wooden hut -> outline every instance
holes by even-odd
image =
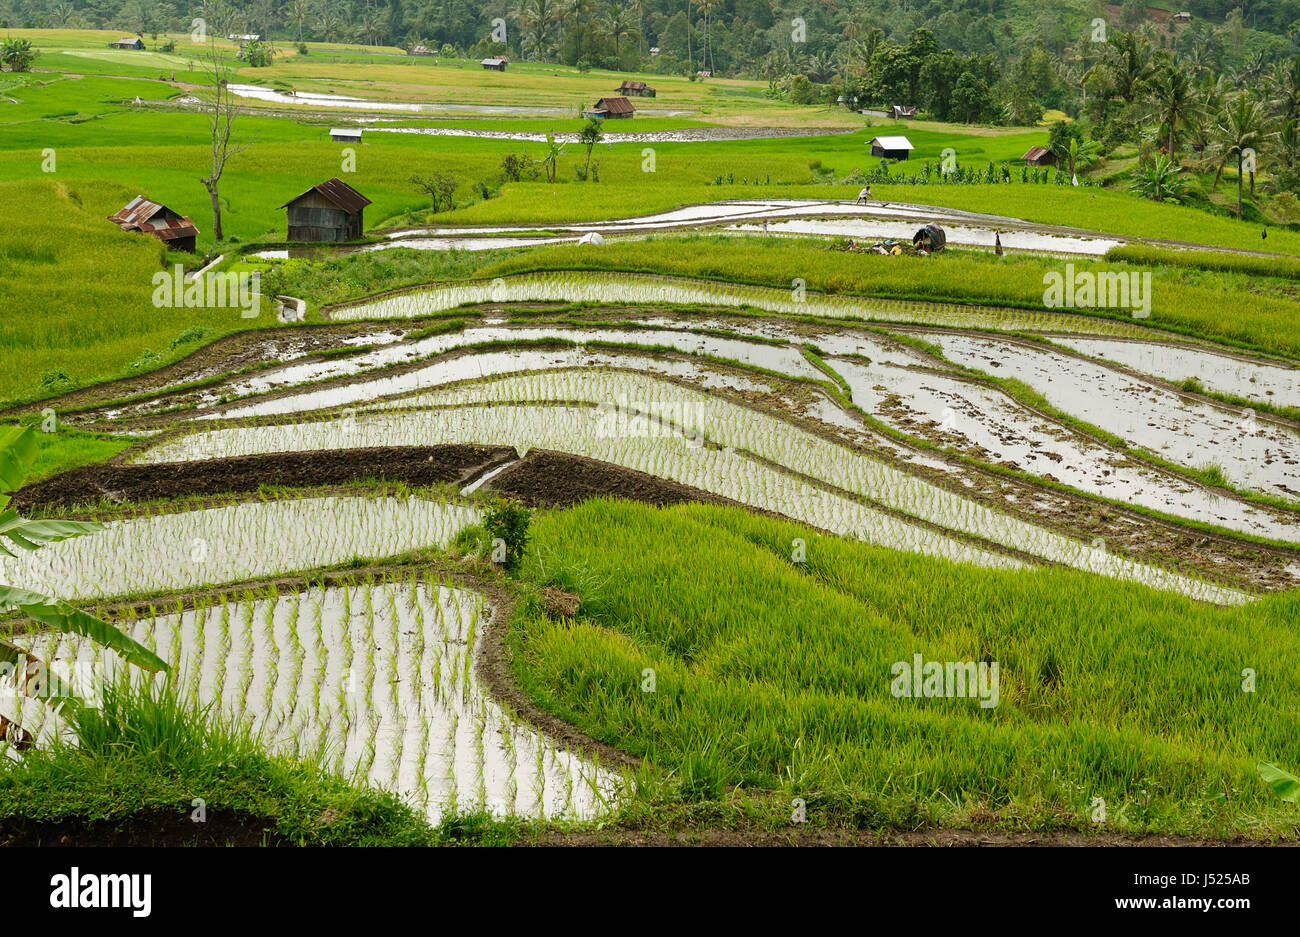
[[[279,207],[288,209],[287,240],[291,242],[343,242],[360,239],[364,231],[363,211],[371,201],[337,178],[333,178],[314,187]]]
[[[121,49],[129,49],[139,51],[145,50],[145,45],[143,41],[140,37],[126,37],[108,44],[110,48]]]
[[[914,147],[905,136],[880,136],[873,139],[867,143],[871,148],[871,153],[873,157],[901,160],[907,160]]]
[[[1039,146],[1034,146],[1029,148],[1022,158],[1028,165],[1037,166],[1056,166],[1056,157],[1049,149]]]
[[[634,81],[624,80],[617,90],[619,94],[628,97],[636,96],[641,97],[656,97],[656,89],[647,86],[646,82],[640,81]]]
[[[331,140],[336,142],[353,143],[360,143],[362,135],[362,128],[331,128],[329,132]]]
[[[506,59],[499,57],[492,57],[481,60],[481,65],[484,70],[493,70],[503,72],[507,70],[508,63]]]
[[[891,109],[891,115],[894,120],[906,118],[915,118],[917,114],[917,106],[904,106],[894,105]]]
[[[124,231],[151,234],[166,244],[169,249],[192,252],[196,250],[197,229],[190,219],[160,204],[138,195],[116,213],[107,217]]]
[[[586,117],[598,119],[615,118],[632,118],[635,110],[631,101],[624,97],[602,97],[594,105],[585,112]]]

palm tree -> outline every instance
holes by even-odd
[[[1276,145],[1272,147],[1270,163],[1276,168],[1289,172],[1300,170],[1300,118],[1284,118],[1279,125],[1279,129],[1269,135],[1276,141]]]
[[[1103,68],[1109,73],[1118,96],[1127,104],[1131,104],[1137,97],[1143,84],[1153,74],[1146,41],[1135,32],[1121,34],[1107,44],[1107,54],[1096,67]]]
[[[1229,83],[1225,77],[1220,76],[1213,78],[1207,74],[1198,82],[1193,94],[1193,103],[1185,117],[1185,125],[1188,131],[1188,138],[1194,150],[1201,152],[1207,151],[1211,142],[1211,130],[1216,116],[1222,109],[1230,89]]]
[[[1293,59],[1279,64],[1269,78],[1267,85],[1272,97],[1270,104],[1277,116],[1283,119],[1292,118],[1300,118],[1300,54]]]
[[[388,13],[387,9],[381,9],[368,4],[363,9],[357,24],[357,35],[365,42],[372,45],[379,45],[379,39],[386,33]]]
[[[604,34],[614,41],[616,56],[621,53],[621,39],[639,37],[640,30],[632,11],[615,7],[611,7],[605,14],[601,21],[601,26]]]
[[[49,19],[49,23],[51,27],[66,27],[71,19],[75,16],[77,11],[70,3],[65,0],[61,0],[52,6],[48,15]]]
[[[526,45],[530,48],[534,58],[545,57],[551,50],[553,45],[552,38],[553,33],[560,23],[560,12],[555,0],[521,0],[518,15],[527,37]]]
[[[715,69],[711,32],[712,14],[715,8],[720,5],[721,0],[697,0],[697,5],[703,10],[705,19],[705,57],[707,57],[708,69],[712,73]]]
[[[317,12],[316,27],[323,40],[327,42],[333,42],[344,24],[341,15],[333,9],[328,0],[323,0]]]
[[[824,83],[832,78],[836,70],[836,64],[833,56],[827,52],[818,52],[811,56],[808,62],[808,76],[813,82]]]
[[[304,25],[309,17],[310,11],[308,0],[291,0],[288,6],[288,12],[292,21],[294,21],[297,27],[297,39],[300,44],[303,40],[303,33]]]
[[[1178,125],[1185,120],[1193,105],[1192,86],[1187,74],[1170,61],[1163,64],[1148,84],[1149,92],[1159,123],[1167,128],[1167,152],[1171,160],[1176,158],[1177,134]]]
[[[1225,164],[1231,159],[1236,158],[1238,172],[1237,199],[1236,215],[1239,220],[1242,216],[1243,172],[1247,151],[1258,151],[1265,137],[1267,121],[1263,104],[1242,92],[1231,96],[1216,118],[1211,128],[1213,152],[1219,163],[1212,189],[1216,188]],[[1255,173],[1251,170],[1251,191],[1253,196]]]
[[[575,49],[576,61],[581,61],[586,57],[589,50],[595,10],[595,0],[562,0],[557,11],[559,18],[568,28],[570,34],[576,37]]]

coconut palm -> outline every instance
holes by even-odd
[[[639,37],[640,33],[636,15],[630,10],[611,7],[599,21],[604,34],[614,41],[616,56],[621,52],[621,39],[633,39]]]
[[[1176,159],[1177,133],[1179,124],[1184,122],[1194,105],[1193,89],[1188,74],[1170,61],[1166,61],[1147,84],[1148,92],[1158,122],[1167,129],[1167,152],[1171,159]]]
[[[1282,119],[1293,118],[1300,118],[1300,54],[1294,58],[1278,64],[1269,78],[1266,85],[1270,96],[1270,105],[1276,115]]]
[[[1279,122],[1277,130],[1270,134],[1273,144],[1270,148],[1269,155],[1270,166],[1288,173],[1300,171],[1300,118],[1285,118]]]
[[[1206,75],[1197,84],[1193,92],[1193,103],[1184,118],[1189,140],[1194,150],[1201,152],[1207,152],[1211,141],[1211,130],[1216,116],[1222,109],[1231,89],[1228,81],[1224,76],[1213,77]]]
[[[319,34],[325,42],[334,42],[344,25],[344,21],[339,13],[335,11],[327,0],[323,0],[317,11],[316,18],[316,27]]]
[[[696,0],[698,7],[704,12],[705,38],[705,48],[701,61],[707,61],[707,69],[711,72],[715,70],[713,55],[711,29],[713,11],[721,4],[721,0]]]
[[[362,10],[356,26],[357,35],[363,42],[373,45],[378,45],[380,40],[387,32],[388,10],[369,5],[366,5]]]
[[[524,45],[531,50],[532,58],[546,57],[554,47],[553,37],[560,24],[560,11],[556,0],[522,0],[518,9],[518,17],[525,33]]]
[[[310,15],[310,8],[308,0],[291,0],[286,9],[290,18],[295,24],[297,28],[297,42],[302,43],[304,26]]]
[[[1121,33],[1107,44],[1107,54],[1100,64],[1108,70],[1112,77],[1118,96],[1127,104],[1131,104],[1139,95],[1144,84],[1152,74],[1153,68],[1149,54],[1149,44],[1138,32]]]
[[[812,82],[823,83],[830,81],[837,69],[834,57],[830,52],[823,51],[815,53],[809,58],[807,68],[807,75]]]
[[[1267,134],[1267,119],[1263,104],[1242,92],[1230,96],[1224,107],[1216,117],[1211,128],[1212,151],[1219,164],[1212,191],[1216,188],[1224,168],[1228,161],[1235,158],[1238,170],[1237,201],[1236,215],[1239,220],[1242,214],[1243,179],[1245,163],[1248,151],[1259,152]],[[1250,171],[1252,194],[1254,191],[1254,172]]]

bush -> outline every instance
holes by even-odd
[[[532,517],[532,511],[512,499],[497,499],[484,516],[483,526],[493,541],[492,559],[510,570],[516,569],[530,538],[529,528]]]
[[[501,161],[501,167],[503,178],[507,181],[517,182],[521,180],[533,164],[524,152],[506,154]]]

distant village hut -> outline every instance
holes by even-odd
[[[631,101],[624,97],[602,97],[584,113],[586,117],[597,119],[615,118],[620,119],[633,117],[635,109]]]
[[[139,51],[144,51],[146,47],[143,41],[140,37],[126,37],[108,44],[110,48],[121,49],[129,49]]]
[[[350,186],[335,177],[314,187],[279,207],[288,209],[288,221],[287,240],[291,242],[343,242],[361,239],[364,230],[363,211],[371,202]]]
[[[362,128],[331,128],[329,132],[331,140],[336,142],[351,143],[360,143],[362,135]]]
[[[1029,148],[1022,158],[1026,164],[1033,166],[1055,166],[1057,161],[1055,156],[1049,149],[1039,146],[1034,146]]]
[[[151,234],[167,245],[169,249],[195,253],[198,230],[189,217],[185,217],[161,204],[138,195],[119,211],[107,218],[125,231]]]
[[[907,118],[915,118],[917,115],[917,106],[904,106],[894,105],[891,109],[891,116],[896,120]]]
[[[417,44],[410,49],[408,54],[415,56],[433,56],[437,54],[424,45]]]
[[[641,97],[656,97],[656,89],[647,86],[646,82],[640,81],[634,81],[624,80],[616,91],[621,94],[628,97],[636,96]]]
[[[914,147],[905,136],[881,136],[872,139],[868,144],[871,148],[872,157],[877,157],[896,160],[908,160]]]
[[[500,56],[482,59],[480,63],[483,69],[503,72],[507,71],[508,61]]]

